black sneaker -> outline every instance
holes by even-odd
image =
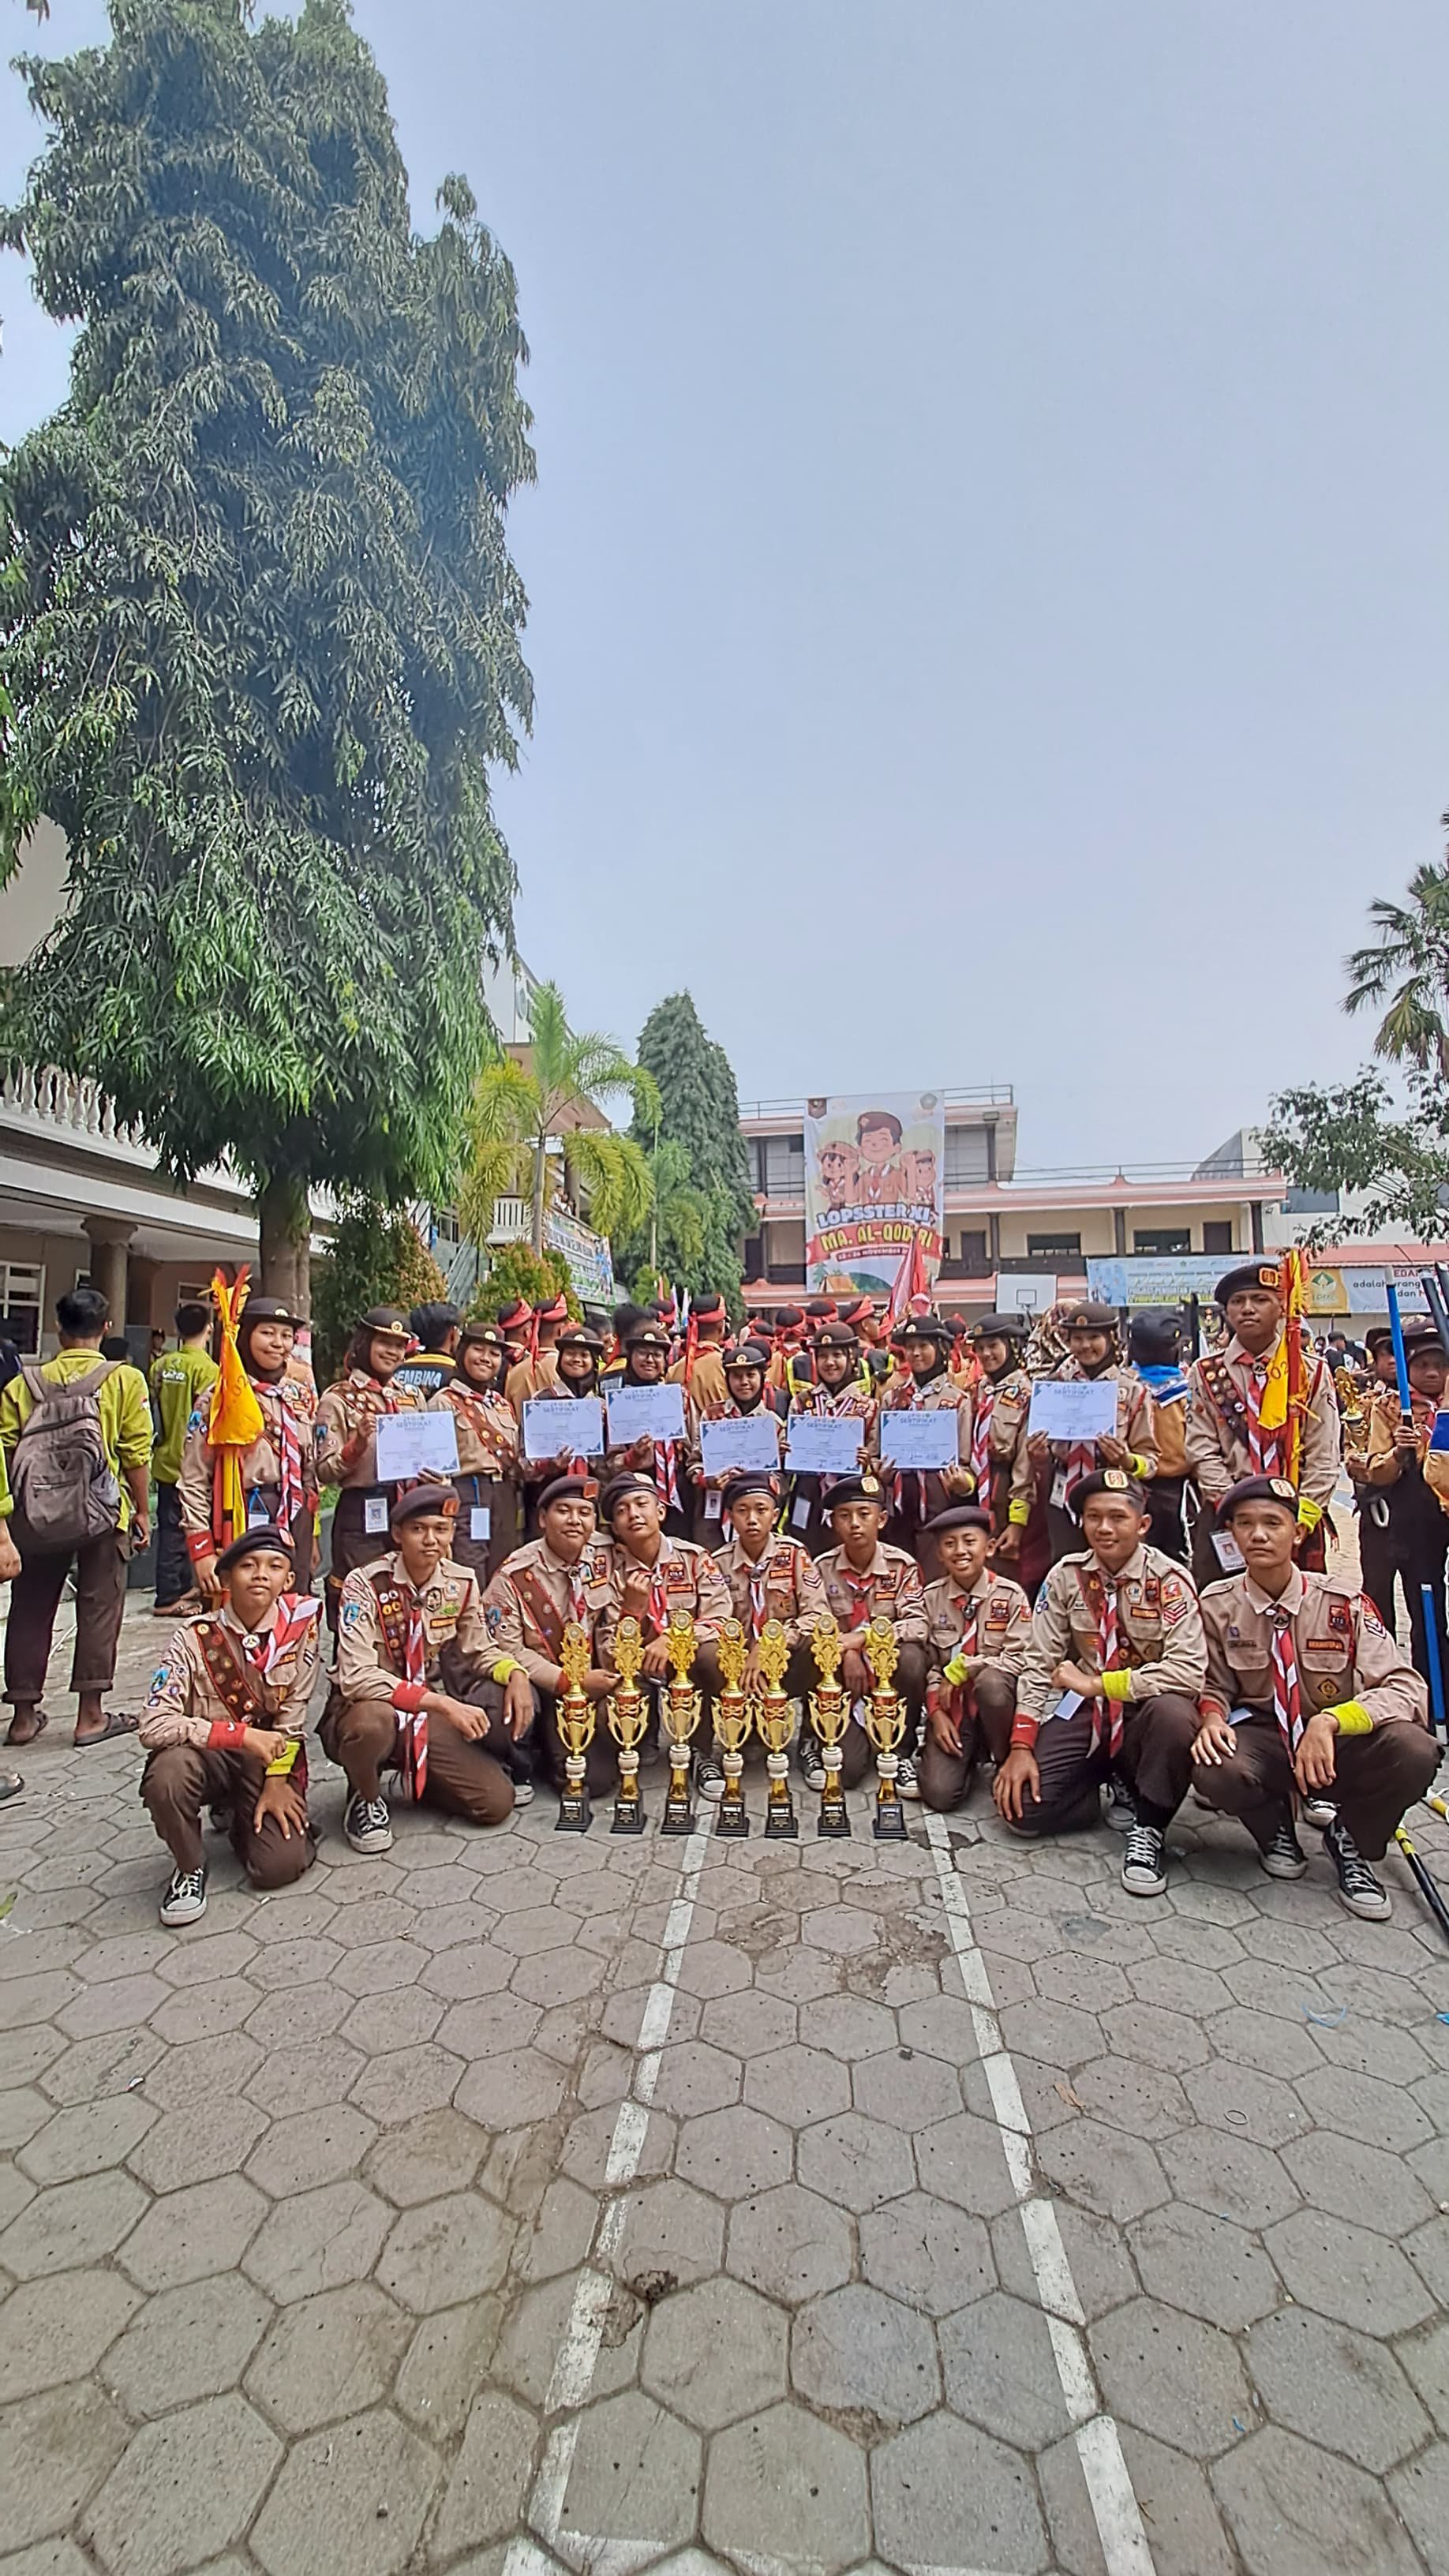
[[[1358,1850],[1350,1834],[1340,1821],[1336,1821],[1325,1831],[1325,1845],[1334,1862],[1337,1874],[1339,1900],[1348,1911],[1364,1919],[1384,1920],[1390,1917],[1393,1908],[1388,1894]]]
[[[1296,1880],[1304,1875],[1308,1866],[1307,1859],[1299,1843],[1291,1817],[1285,1812],[1268,1846],[1260,1852],[1260,1862],[1266,1874],[1277,1880]]]
[[[182,1927],[198,1920],[206,1912],[207,1900],[206,1892],[207,1870],[203,1867],[193,1872],[174,1871],[160,1906],[159,1913],[161,1923],[168,1928]]]
[[[351,1847],[364,1855],[377,1856],[392,1848],[393,1838],[388,1805],[383,1798],[371,1801],[355,1794],[349,1801],[344,1816],[344,1834]]]
[[[1136,1822],[1126,1841],[1121,1876],[1122,1885],[1126,1891],[1140,1897],[1156,1897],[1166,1892],[1165,1837],[1162,1829]]]
[[[719,1762],[710,1755],[697,1755],[695,1759],[694,1784],[697,1795],[704,1801],[714,1802],[723,1798],[725,1787],[725,1775]]]

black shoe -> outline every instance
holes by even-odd
[[[1269,1845],[1260,1852],[1260,1862],[1266,1874],[1277,1880],[1296,1880],[1304,1875],[1309,1864],[1300,1845],[1290,1816],[1285,1813]]]
[[[1391,1900],[1341,1821],[1337,1821],[1325,1831],[1325,1845],[1334,1862],[1338,1880],[1337,1893],[1340,1901],[1348,1911],[1366,1920],[1386,1920],[1392,1915]]]

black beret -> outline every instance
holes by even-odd
[[[225,1573],[248,1554],[264,1551],[281,1554],[292,1564],[294,1557],[293,1543],[288,1533],[277,1525],[256,1522],[235,1537],[216,1559],[217,1573]]]
[[[1236,1509],[1241,1505],[1256,1501],[1276,1502],[1297,1519],[1299,1499],[1297,1491],[1289,1480],[1277,1477],[1257,1476],[1243,1479],[1233,1486],[1217,1507],[1216,1517],[1220,1527],[1227,1528]]]
[[[1402,1335],[1406,1358],[1410,1358],[1428,1349],[1439,1353],[1443,1347],[1436,1327],[1431,1324],[1422,1323],[1404,1327]]]
[[[865,1474],[855,1477],[842,1477],[831,1484],[825,1497],[827,1512],[833,1515],[836,1508],[845,1504],[863,1502],[874,1504],[885,1513],[889,1507],[886,1489],[874,1475]]]
[[[599,1486],[596,1478],[580,1475],[564,1475],[551,1480],[539,1492],[536,1509],[542,1511],[561,1501],[581,1499],[597,1503],[599,1496]]]
[[[599,1508],[603,1517],[608,1521],[621,1501],[633,1493],[647,1494],[657,1502],[660,1498],[654,1481],[649,1477],[633,1472],[626,1472],[613,1477],[604,1485],[599,1496]]]
[[[722,1491],[726,1509],[741,1497],[751,1494],[763,1494],[772,1497],[780,1491],[779,1478],[764,1469],[735,1470],[725,1478]]]
[[[1236,1266],[1220,1279],[1214,1291],[1214,1302],[1223,1307],[1229,1298],[1239,1291],[1265,1289],[1276,1295],[1281,1294],[1281,1279],[1278,1265],[1264,1260],[1256,1260]]]
[[[440,1515],[455,1519],[459,1509],[458,1495],[452,1485],[433,1480],[424,1480],[400,1490],[391,1503],[389,1513],[390,1525],[394,1528],[412,1519],[428,1515]]]
[[[958,1504],[943,1510],[925,1523],[923,1532],[939,1536],[951,1530],[961,1528],[980,1529],[990,1533],[993,1524],[989,1510],[973,1504]]]
[[[1107,1467],[1096,1471],[1080,1480],[1072,1490],[1069,1500],[1069,1509],[1080,1525],[1086,1503],[1095,1496],[1102,1495],[1133,1500],[1143,1517],[1150,1515],[1150,1498],[1144,1483],[1121,1468]]]

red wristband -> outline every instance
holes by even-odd
[[[216,1719],[211,1722],[208,1734],[208,1749],[240,1749],[244,1742],[247,1731],[245,1722],[228,1719]]]
[[[188,1556],[191,1563],[195,1564],[212,1555],[215,1551],[215,1541],[208,1530],[197,1533],[186,1533],[186,1544]]]
[[[417,1714],[421,1709],[427,1685],[404,1681],[397,1684],[392,1695],[394,1708],[410,1715]]]
[[[1038,1720],[1019,1712],[1013,1722],[1010,1739],[1011,1748],[1034,1750],[1038,1732]]]

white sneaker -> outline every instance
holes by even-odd
[[[384,1799],[369,1801],[358,1794],[349,1800],[344,1817],[344,1834],[351,1847],[360,1853],[371,1856],[381,1855],[392,1848],[393,1837],[388,1806]]]
[[[800,1764],[801,1777],[807,1789],[815,1794],[823,1794],[827,1779],[827,1772],[817,1750],[804,1752]]]
[[[1125,1784],[1113,1777],[1107,1784],[1107,1803],[1105,1820],[1110,1830],[1124,1836],[1130,1836],[1137,1824],[1135,1803]]]
[[[725,1784],[725,1777],[721,1766],[713,1757],[701,1755],[696,1757],[694,1783],[696,1793],[702,1800],[713,1802],[723,1799]]]
[[[160,1906],[159,1919],[164,1927],[175,1928],[191,1924],[204,1915],[207,1908],[206,1882],[207,1874],[204,1866],[194,1872],[174,1871]]]
[[[1333,1800],[1320,1796],[1310,1796],[1302,1799],[1300,1812],[1304,1822],[1318,1831],[1325,1832],[1337,1822],[1337,1807]]]
[[[908,1801],[919,1801],[921,1794],[917,1779],[914,1759],[903,1755],[898,1762],[896,1781],[897,1794],[900,1799]]]
[[[1135,1823],[1127,1839],[1120,1880],[1126,1891],[1138,1897],[1156,1897],[1166,1892],[1165,1839],[1162,1829]]]
[[[526,1806],[533,1801],[535,1794],[535,1785],[531,1778],[515,1778],[513,1783],[514,1789],[514,1807]]]

